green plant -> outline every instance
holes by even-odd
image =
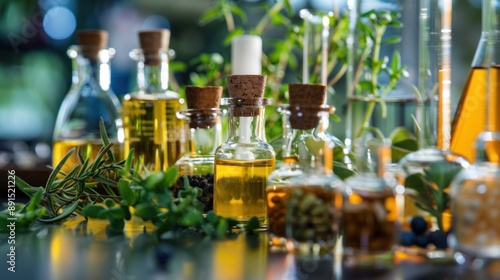
[[[25,205],[18,204],[0,212],[0,225],[8,224],[10,217],[17,217],[16,230],[28,230],[35,222],[48,223],[56,223],[61,222],[74,215],[80,215],[88,218],[105,219],[109,221],[107,229],[108,235],[119,235],[123,234],[125,222],[135,217],[144,221],[151,221],[155,227],[155,233],[158,238],[164,233],[176,231],[182,229],[192,229],[209,236],[220,238],[231,232],[238,222],[234,220],[221,217],[210,211],[203,216],[204,205],[196,199],[201,194],[199,189],[189,186],[188,181],[184,181],[184,187],[176,198],[170,189],[177,179],[177,171],[173,166],[166,171],[152,172],[142,168],[137,164],[132,168],[133,150],[126,159],[116,162],[110,150],[112,144],[108,140],[101,119],[101,138],[104,144],[95,159],[84,158],[79,154],[80,163],[74,167],[72,171],[66,174],[60,169],[75,150],[70,151],[52,171],[44,187],[33,187],[20,178],[16,176],[16,186],[30,198],[29,202]],[[243,229],[250,233],[260,226],[259,222],[254,216]],[[5,225],[0,230],[9,230]]]
[[[441,231],[445,232],[443,224],[442,215],[444,211],[449,210],[450,205],[449,186],[452,180],[463,168],[459,163],[443,162],[435,162],[431,163],[423,169],[423,173],[415,173],[405,178],[405,187],[415,191],[411,196],[414,201],[416,206],[436,218],[437,224]]]
[[[361,19],[357,23],[359,34],[360,49],[357,56],[359,59],[356,71],[355,72],[353,86],[353,96],[370,94],[364,98],[369,102],[360,126],[355,133],[354,138],[359,138],[368,129],[372,115],[377,104],[381,107],[381,112],[382,118],[387,118],[387,107],[384,99],[396,86],[402,77],[410,76],[406,70],[406,66],[401,65],[399,51],[394,51],[391,59],[387,56],[381,56],[381,49],[383,45],[399,43],[401,39],[398,35],[388,38],[383,37],[389,27],[394,28],[401,28],[402,24],[397,13],[383,10],[379,11],[371,10],[361,15]],[[388,77],[388,81],[385,84],[380,81],[382,76]]]

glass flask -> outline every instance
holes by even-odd
[[[156,171],[165,170],[171,166],[184,154],[185,140],[183,125],[183,119],[177,118],[176,113],[182,109],[184,101],[177,93],[169,90],[169,55],[172,55],[168,48],[170,36],[170,31],[166,29],[143,31],[139,32],[140,48],[132,51],[129,56],[137,62],[137,79],[138,91],[130,93],[124,96],[123,105],[124,143],[124,153],[126,157],[132,148],[134,151],[134,158],[142,163],[147,169]]]
[[[419,129],[418,139],[419,149],[403,157],[399,162],[396,175],[398,183],[396,190],[398,197],[398,206],[401,210],[402,236],[407,236],[408,240],[401,238],[401,244],[405,247],[415,245],[423,249],[445,249],[447,245],[442,242],[444,238],[433,238],[447,234],[451,227],[451,217],[449,192],[452,179],[463,169],[469,165],[467,160],[449,150],[450,137],[450,127],[451,43],[451,18],[452,2],[445,0],[438,1],[419,1],[419,8],[419,72],[417,89],[421,98],[419,102],[416,116]]]
[[[178,171],[179,178],[173,188],[176,198],[179,191],[183,189],[185,177],[189,181],[189,185],[193,187],[197,187],[202,190],[201,195],[198,199],[205,205],[204,212],[213,210],[214,165],[214,155],[216,148],[222,144],[222,140],[221,117],[222,113],[219,107],[222,94],[223,88],[219,86],[205,86],[201,87],[191,86],[187,86],[185,90],[188,109],[177,112],[178,117],[184,119],[186,140],[186,153],[174,164]]]
[[[500,45],[499,22],[500,2],[492,0],[484,0],[483,5],[483,13],[490,21],[487,29],[485,46],[486,74],[480,84],[486,84],[485,116],[486,123],[482,133],[480,133],[476,141],[475,158],[474,164],[459,173],[451,186],[452,209],[453,219],[453,231],[449,242],[456,252],[454,256],[457,263],[479,269],[498,262],[500,258],[500,228],[498,221],[500,210],[498,202],[500,191],[500,118],[499,112],[500,106],[500,53],[498,49]]]
[[[262,228],[267,227],[266,184],[268,175],[275,169],[275,153],[271,146],[266,142],[265,133],[264,110],[265,106],[270,104],[270,100],[263,97],[267,77],[260,75],[228,75],[228,89],[230,97],[222,99],[222,105],[228,105],[228,116],[229,128],[227,141],[218,147],[215,153],[214,212],[218,215],[235,219],[242,225],[246,224],[250,218],[255,217],[259,220]]]
[[[122,120],[119,114],[120,102],[110,88],[110,67],[109,63],[115,52],[113,48],[107,48],[108,38],[108,32],[100,30],[82,30],[77,33],[78,45],[69,47],[67,54],[72,60],[73,71],[71,88],[62,103],[57,116],[53,138],[53,150],[52,163],[55,167],[72,148],[79,148],[82,156],[91,160],[95,158],[103,144],[101,140],[99,124],[102,117],[109,141],[114,144],[111,149],[116,160],[121,160],[121,143],[123,139]],[[80,164],[76,151],[66,162],[61,171],[68,174],[72,169],[74,165]]]
[[[486,77],[488,69],[490,66],[490,59],[486,52],[488,36],[491,30],[495,30],[495,24],[494,20],[499,18],[497,8],[492,8],[488,0],[483,0],[482,11],[482,29],[481,34],[470,69],[469,74],[456,110],[452,125],[451,145],[450,149],[454,152],[463,156],[472,163],[476,158],[474,154],[475,150],[475,142],[478,136],[484,129],[486,122],[486,116],[484,113],[486,110]]]
[[[331,108],[326,105],[317,106],[303,105],[290,105],[290,118],[292,123],[299,121],[300,125],[297,131],[302,133],[297,136],[296,148],[298,152],[299,162],[302,174],[291,178],[289,185],[286,189],[287,193],[286,208],[286,234],[289,250],[305,255],[315,255],[332,254],[338,237],[340,213],[342,204],[342,196],[341,191],[342,181],[333,174],[333,160],[334,142],[322,129],[322,121],[328,118]]]
[[[301,126],[301,121],[311,119],[317,123],[320,119],[318,115],[318,111],[322,111],[333,112],[333,107],[322,105],[326,95],[326,86],[318,84],[289,84],[290,105],[281,105],[277,108],[283,119],[283,131],[281,152],[282,156],[282,164],[268,176],[267,187],[267,204],[269,223],[270,245],[278,249],[286,249],[286,222],[287,202],[289,198],[290,190],[290,180],[295,177],[302,175],[303,171],[299,162],[301,159],[299,151],[303,135],[310,133],[310,129],[304,131]],[[293,110],[294,115],[291,114],[290,106],[301,106],[302,98],[307,98],[309,106],[314,109],[310,114],[308,110]],[[303,112],[308,112],[308,115],[297,115]],[[325,132],[325,137],[330,138],[332,137]]]
[[[342,212],[342,221],[341,225],[343,236],[342,240],[345,260],[347,265],[354,266],[374,265],[378,266],[390,265],[393,255],[393,250],[397,244],[399,231],[398,226],[398,218],[399,218],[394,189],[383,178],[386,167],[384,165],[390,163],[390,140],[376,138],[367,132],[365,135],[357,140],[355,149],[356,153],[356,167],[357,173],[345,180],[345,187]]]

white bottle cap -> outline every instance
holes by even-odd
[[[262,40],[260,36],[252,35],[241,35],[243,36],[236,37],[232,40],[231,49],[231,70],[232,74],[239,75],[246,75],[253,74],[260,75],[262,72]]]

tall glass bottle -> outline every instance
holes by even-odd
[[[221,113],[219,107],[222,94],[223,88],[219,86],[205,86],[201,87],[191,86],[186,87],[187,110],[182,110],[177,113],[178,117],[184,120],[185,124],[186,146],[186,152],[175,164],[179,177],[174,187],[175,195],[184,187],[184,178],[188,179],[190,186],[200,188],[202,192],[198,199],[205,205],[204,212],[207,212],[213,209],[214,169],[214,155],[216,148],[222,144]]]
[[[449,185],[454,176],[462,169],[468,166],[468,162],[462,157],[449,151],[449,142],[450,87],[451,69],[451,16],[452,2],[448,0],[430,1],[424,0],[419,2],[419,72],[417,89],[420,93],[421,98],[418,103],[417,118],[419,127],[419,150],[408,154],[401,159],[398,165],[397,178],[400,185],[395,187],[399,197],[398,201],[402,216],[402,224],[404,229],[409,230],[413,219],[417,216],[422,216],[426,221],[429,229],[447,232],[451,227],[451,218],[449,204]],[[428,242],[422,242],[421,247],[427,247]]]
[[[270,100],[263,97],[267,77],[260,75],[228,75],[228,89],[230,97],[222,100],[222,105],[228,105],[229,128],[227,141],[217,148],[215,155],[214,208],[214,212],[218,215],[235,219],[244,225],[250,218],[255,217],[259,219],[263,227],[267,227],[266,183],[268,175],[275,169],[275,153],[271,146],[266,141],[265,134],[264,107],[269,104]]]
[[[481,112],[485,115],[486,123],[482,133],[480,133],[476,141],[475,162],[467,169],[458,174],[451,187],[453,226],[454,226],[451,245],[456,250],[455,259],[459,264],[470,266],[474,268],[482,268],[500,260],[500,229],[498,225],[498,216],[500,209],[498,202],[500,186],[500,68],[500,36],[498,32],[500,28],[500,2],[493,0],[483,0],[483,16],[488,17],[489,24],[485,36],[485,50],[484,59],[487,66],[484,70],[488,73],[480,83],[486,85],[486,99],[484,105],[486,112]]]
[[[58,113],[53,138],[53,153],[52,162],[53,166],[58,164],[71,148],[80,148],[81,155],[94,159],[102,145],[99,126],[102,117],[110,142],[114,143],[112,150],[116,159],[121,159],[121,143],[123,139],[122,120],[119,114],[120,103],[110,88],[110,67],[109,62],[115,51],[111,48],[107,49],[108,33],[102,30],[83,30],[78,32],[77,37],[78,45],[69,48],[67,54],[72,60],[73,69],[72,86],[63,101]],[[66,173],[72,170],[73,166],[79,162],[76,150],[61,170]]]
[[[495,31],[495,21],[497,11],[492,8],[488,0],[483,0],[482,13],[482,28],[481,35],[471,66],[468,78],[464,88],[453,120],[452,127],[451,143],[450,150],[463,156],[470,162],[474,162],[476,158],[474,154],[475,142],[478,136],[484,129],[486,122],[486,116],[484,113],[486,110],[486,80],[487,70],[490,66],[486,52],[486,48],[489,31]]]
[[[342,196],[341,191],[342,181],[333,174],[333,168],[334,140],[323,130],[323,122],[327,120],[332,111],[330,106],[308,102],[305,98],[301,98],[302,102],[295,103],[290,98],[290,121],[297,134],[294,138],[294,146],[297,150],[300,168],[303,173],[289,179],[288,185],[285,190],[287,199],[284,204],[286,211],[285,218],[286,224],[285,231],[288,249],[302,255],[332,255],[338,236],[342,202]]]
[[[138,91],[126,95],[123,102],[124,146],[125,157],[133,147],[134,151],[134,158],[141,161],[145,167],[151,170],[163,170],[172,165],[183,155],[185,138],[183,134],[183,120],[176,117],[176,113],[183,108],[184,99],[180,98],[178,93],[169,90],[169,47],[170,31],[165,29],[145,31],[139,32],[140,48],[132,51],[129,56],[137,62],[137,77]]]
[[[283,115],[283,127],[284,129],[282,139],[282,165],[275,170],[268,176],[267,187],[267,202],[269,222],[269,232],[271,239],[271,245],[278,248],[286,246],[286,221],[287,203],[290,193],[290,180],[295,177],[302,175],[303,171],[299,161],[302,151],[302,157],[304,156],[301,145],[303,136],[308,134],[311,130],[302,130],[302,121],[309,119],[321,120],[319,114],[324,114],[324,111],[332,110],[330,106],[322,106],[326,95],[326,86],[317,84],[289,84],[290,105],[280,105],[277,110]],[[303,98],[307,98],[310,106],[315,109],[311,114],[298,116],[304,111],[291,110],[291,106],[301,106],[300,102]],[[317,128],[315,123],[311,128]],[[326,137],[330,137],[330,135],[325,133]],[[295,113],[293,116],[292,111]]]

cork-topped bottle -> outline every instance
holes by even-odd
[[[340,211],[342,196],[339,189],[343,183],[333,173],[333,167],[334,139],[323,128],[324,123],[333,112],[333,108],[323,102],[327,88],[323,85],[301,84],[289,84],[289,95],[288,118],[292,131],[285,142],[284,153],[285,164],[301,174],[278,180],[273,176],[269,176],[269,182],[276,181],[275,185],[270,184],[267,189],[268,197],[270,228],[272,234],[283,234],[283,229],[287,242],[287,248],[302,254],[314,254],[331,253],[338,237]],[[285,223],[280,225],[284,219],[275,217],[284,213]]]
[[[215,153],[214,209],[215,214],[235,219],[241,224],[245,224],[250,218],[255,217],[259,219],[263,227],[267,227],[266,183],[268,175],[275,169],[275,153],[271,146],[265,140],[264,107],[270,103],[269,99],[263,97],[266,81],[266,76],[258,75],[228,75],[228,89],[230,97],[222,99],[222,105],[228,105],[229,128],[227,141],[218,147]]]
[[[71,88],[64,99],[58,113],[53,138],[53,152],[52,163],[55,167],[72,148],[79,148],[82,155],[93,160],[103,145],[100,134],[99,122],[102,118],[110,142],[114,144],[111,149],[116,160],[121,160],[121,143],[123,139],[122,120],[119,113],[120,102],[110,88],[110,67],[109,63],[115,52],[113,48],[107,48],[108,34],[105,30],[82,30],[77,33],[77,45],[69,47],[67,54],[72,60],[73,72]],[[71,157],[67,160],[61,171],[69,173],[75,165],[80,164],[76,150]]]
[[[221,86],[187,86],[185,90],[188,109],[179,111],[176,116],[184,120],[184,126],[186,138],[186,153],[175,163],[179,176],[177,181],[173,188],[175,197],[184,187],[184,180],[188,179],[190,187],[196,187],[202,190],[199,200],[205,205],[204,212],[207,212],[213,209],[214,171],[214,155],[215,151],[222,143],[222,135],[220,102],[223,90]]]
[[[140,49],[133,50],[130,54],[131,58],[137,62],[137,79],[138,91],[125,95],[123,103],[123,117],[125,138],[124,143],[124,152],[126,156],[133,147],[134,151],[134,158],[144,164],[149,170],[164,170],[175,163],[184,153],[184,138],[183,120],[177,118],[176,113],[182,109],[184,100],[180,98],[178,93],[169,90],[169,49],[170,31],[166,29],[139,32]]]

